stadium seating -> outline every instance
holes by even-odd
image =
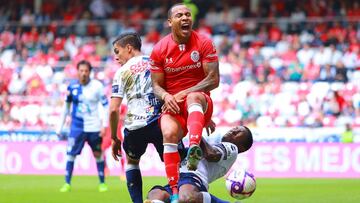
[[[360,127],[360,28],[359,24],[360,12],[355,1],[326,10],[319,4],[314,3],[303,9],[289,9],[285,1],[278,1],[257,13],[245,12],[244,6],[240,2],[230,9],[225,6],[219,6],[202,11],[197,30],[212,37],[217,47],[220,58],[221,86],[212,93],[215,105],[214,120],[219,126],[242,124],[261,127],[336,127],[351,122],[354,127]],[[111,43],[116,35],[124,31],[135,30],[143,35],[143,52],[149,54],[154,43],[167,32],[164,22],[166,16],[162,12],[167,9],[167,5],[155,7],[161,1],[155,1],[154,5],[142,7],[130,6],[126,13],[116,1],[109,1],[110,6],[103,16],[76,1],[64,10],[60,10],[57,17],[49,15],[58,8],[44,2],[42,12],[36,14],[31,10],[24,10],[23,15],[13,16],[0,12],[0,43],[0,61],[1,129],[12,129],[49,130],[54,129],[62,105],[67,83],[76,77],[75,63],[83,59],[89,60],[95,68],[93,77],[99,79],[105,84],[108,96],[110,92],[111,79],[119,66],[113,61]],[[13,12],[17,12],[16,8],[8,8]],[[317,16],[329,16],[319,20]],[[218,24],[210,19],[221,20]],[[296,1],[294,8],[300,8]],[[91,1],[86,1],[91,9]],[[227,14],[232,17],[226,18]]]

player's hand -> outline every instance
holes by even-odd
[[[174,96],[170,94],[166,94],[164,98],[164,103],[162,107],[162,111],[165,112],[170,112],[174,114],[179,114],[180,112],[180,107],[178,105]]]
[[[179,92],[174,95],[174,97],[177,103],[183,102],[187,94],[183,91],[181,91]]]
[[[118,139],[114,140],[113,138],[112,141],[112,155],[114,159],[114,160],[119,161],[119,158],[121,158],[121,141]]]
[[[216,125],[214,121],[212,120],[210,120],[208,124],[207,123],[207,127],[206,125],[205,127],[207,134],[208,135],[209,135],[215,131]]]

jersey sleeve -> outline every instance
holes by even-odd
[[[153,72],[157,72],[159,73],[164,72],[163,61],[160,55],[161,55],[160,49],[159,46],[155,46],[150,56],[150,65],[151,63],[150,71]]]
[[[72,101],[71,86],[70,84],[67,89],[65,101],[68,103],[71,103]]]
[[[207,38],[203,40],[202,49],[202,62],[205,63],[214,62],[218,61],[218,58],[215,45],[214,44],[209,38]]]
[[[118,70],[115,75],[112,84],[112,92],[111,97],[117,97],[124,98],[124,81],[122,79],[122,73],[124,73],[120,70]]]
[[[231,143],[227,142],[223,142],[216,145],[214,146],[222,153],[221,160],[226,160],[230,159],[234,157],[237,157],[238,153],[238,149],[237,146]]]

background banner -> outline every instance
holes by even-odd
[[[255,143],[249,152],[240,154],[233,168],[246,168],[257,177],[289,177],[352,178],[360,178],[360,144],[320,143]],[[65,170],[66,156],[66,142],[2,142],[0,145],[0,174],[64,174]],[[144,176],[165,176],[164,165],[160,160],[156,151],[150,144],[145,154],[141,159],[140,167]],[[89,146],[86,144],[81,154],[76,159],[74,173],[78,175],[96,175],[96,165]],[[120,175],[121,164],[113,160],[110,148],[105,152],[107,165],[110,175]]]

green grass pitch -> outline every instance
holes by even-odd
[[[126,183],[118,177],[107,177],[106,181],[109,187],[109,191],[104,193],[99,193],[97,190],[98,180],[96,176],[74,176],[72,182],[72,191],[68,193],[62,193],[58,192],[63,183],[63,176],[33,176],[11,175],[0,175],[0,202],[3,203],[126,203],[131,202],[127,192]],[[251,198],[242,201],[242,203],[355,203],[360,202],[360,179],[271,179],[257,178],[257,189]],[[237,200],[231,198],[227,193],[225,187],[224,178],[215,182],[210,185],[210,192],[223,199],[234,203]],[[144,192],[146,192],[155,184],[164,184],[167,179],[160,177],[144,177]]]

